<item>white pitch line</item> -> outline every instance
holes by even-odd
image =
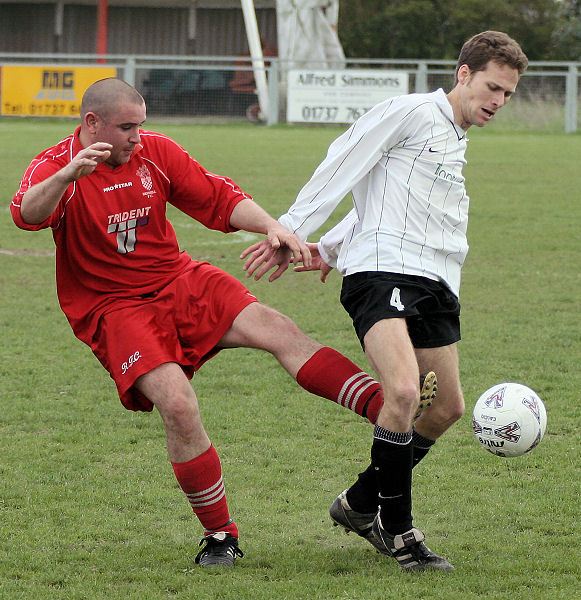
[[[0,249],[0,254],[12,256],[25,256],[48,257],[54,257],[56,251],[46,249],[34,250],[30,250],[24,249],[16,250]]]
[[[194,248],[201,246],[216,245],[231,245],[235,244],[253,242],[260,239],[260,235],[247,232],[235,232],[223,238],[215,240],[198,240],[191,246]],[[0,255],[17,256],[55,257],[55,251],[49,249],[31,250],[25,249],[13,250],[0,248]],[[184,227],[190,227],[187,225],[180,225]]]

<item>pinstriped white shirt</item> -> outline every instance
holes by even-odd
[[[422,276],[443,282],[458,296],[460,287],[461,269],[468,250],[466,235],[469,203],[462,169],[465,164],[466,134],[453,120],[453,111],[443,89],[431,93],[404,95],[381,102],[360,118],[330,146],[326,157],[300,192],[295,202],[278,221],[304,240],[322,225],[345,196],[352,191],[354,208],[340,223],[321,238],[319,245],[322,257],[344,275],[365,271],[379,271]]]

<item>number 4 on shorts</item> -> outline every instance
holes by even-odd
[[[392,291],[390,301],[390,305],[397,309],[399,311],[403,311],[405,307],[403,303],[401,301],[400,294],[400,290],[398,287],[394,287]]]

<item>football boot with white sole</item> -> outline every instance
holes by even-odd
[[[413,528],[406,532],[396,535],[389,534],[382,526],[380,514],[378,513],[372,525],[372,530],[375,537],[384,549],[383,553],[391,556],[396,559],[400,566],[407,571],[418,571],[431,570],[454,571],[453,566],[444,558],[438,556],[429,549],[424,543],[425,536],[419,529]]]
[[[330,515],[334,525],[343,527],[347,533],[352,532],[364,538],[368,541],[380,552],[385,553],[385,546],[376,537],[372,529],[373,522],[378,512],[368,513],[361,513],[351,509],[346,497],[346,489],[334,501],[330,508]]]
[[[201,540],[199,545],[205,544],[198,554],[195,559],[195,563],[203,567],[233,567],[236,557],[242,557],[243,553],[238,546],[238,539],[226,532],[217,532],[206,536]]]

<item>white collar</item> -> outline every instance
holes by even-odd
[[[449,101],[445,92],[442,88],[440,88],[430,94],[433,98],[434,102],[438,105],[444,115],[454,126],[460,139],[466,137],[466,131],[456,124],[454,120],[454,115],[452,106]]]

